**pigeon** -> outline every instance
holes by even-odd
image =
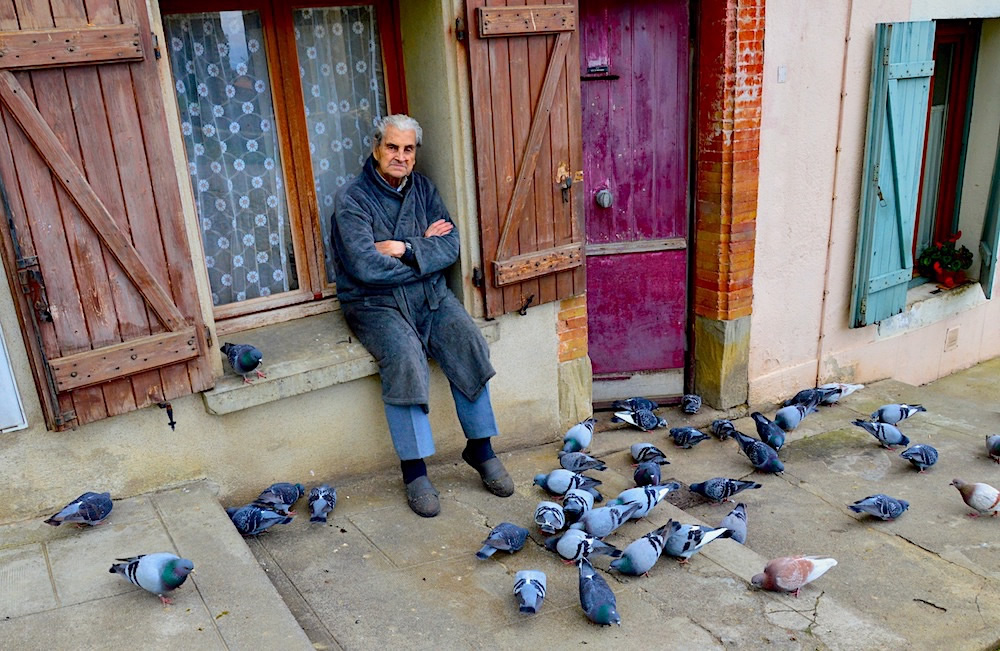
[[[327,522],[327,515],[336,507],[337,497],[336,489],[332,488],[326,483],[311,489],[308,498],[308,503],[311,515],[310,522],[319,522],[323,523]]]
[[[634,473],[633,478],[637,486],[658,485],[661,479],[661,466],[657,463],[649,461],[638,464]]]
[[[604,626],[614,624],[621,626],[621,619],[616,610],[616,602],[614,594],[604,578],[597,573],[591,564],[585,557],[578,561],[579,573],[579,589],[581,605],[588,619],[596,624]]]
[[[590,510],[583,514],[578,521],[571,525],[571,528],[584,530],[589,534],[597,538],[602,539],[609,535],[632,517],[635,512],[641,508],[639,504],[634,503],[626,505],[613,504]]]
[[[657,561],[661,554],[665,543],[665,539],[670,525],[668,524],[651,531],[630,544],[624,549],[621,557],[611,561],[610,566],[623,574],[635,576],[648,574]]]
[[[729,529],[705,527],[698,525],[683,524],[669,519],[667,524],[669,533],[664,545],[664,553],[679,558],[680,564],[686,564],[690,558],[715,539],[731,537],[732,533]]]
[[[900,456],[908,461],[922,473],[937,462],[939,456],[937,450],[932,446],[925,444],[918,444],[910,447],[902,452]]]
[[[553,534],[565,527],[566,523],[566,518],[563,507],[555,502],[547,501],[541,501],[537,506],[534,515],[534,521],[539,527],[542,532],[549,534]]]
[[[717,419],[712,422],[710,429],[713,434],[717,436],[720,440],[724,441],[731,437],[733,432],[735,431],[735,427],[729,419]]]
[[[74,523],[81,527],[85,524],[92,526],[101,524],[114,508],[109,492],[100,493],[90,492],[85,492],[67,505],[57,513],[43,521],[53,526],[60,526],[63,522]]]
[[[601,481],[561,468],[552,471],[548,474],[542,473],[535,475],[534,484],[538,485],[553,495],[563,495],[569,490],[575,488],[586,490],[592,494],[597,491],[591,491],[601,484]]]
[[[734,509],[721,521],[719,526],[729,529],[732,533],[730,537],[741,544],[745,544],[747,533],[747,517],[745,503],[738,503]]]
[[[758,435],[761,441],[768,445],[776,451],[779,451],[784,444],[785,440],[785,431],[774,422],[771,421],[760,412],[754,412],[750,415],[755,422]]]
[[[702,495],[715,503],[728,502],[730,497],[748,489],[758,489],[762,487],[760,483],[720,477],[716,477],[699,483],[694,483],[689,486],[689,490]]]
[[[868,432],[876,438],[884,448],[891,450],[897,445],[909,446],[910,440],[906,436],[902,434],[898,428],[891,424],[870,421],[858,420],[851,421],[852,423]]]
[[[581,516],[592,508],[594,503],[594,497],[590,492],[579,489],[571,489],[563,496],[563,511],[567,522],[577,522]]]
[[[172,601],[165,595],[183,584],[194,567],[192,561],[167,552],[160,552],[132,557],[115,559],[121,562],[111,565],[109,573],[118,574],[139,587],[160,597],[162,603],[168,604]]]
[[[290,510],[292,505],[305,494],[305,487],[301,484],[293,484],[286,482],[279,482],[273,484],[268,488],[261,492],[254,502],[257,506],[269,508],[286,515],[293,515],[296,513]]]
[[[632,519],[638,519],[644,517],[671,492],[679,489],[681,485],[677,482],[673,482],[663,485],[637,487],[625,490],[609,503],[609,505],[619,504],[626,505],[636,504],[640,507],[631,515]]]
[[[292,521],[292,517],[277,512],[268,508],[264,508],[255,504],[250,504],[240,507],[230,507],[225,510],[237,529],[243,536],[250,536],[262,533],[275,524],[287,524]]]
[[[605,471],[607,468],[606,464],[600,460],[581,452],[567,452],[562,450],[558,453],[560,464],[563,468],[577,473],[581,473],[587,470]]]
[[[508,522],[502,522],[493,528],[483,543],[483,547],[475,554],[477,558],[484,560],[493,555],[497,550],[502,550],[512,554],[523,548],[529,533],[527,529]]]
[[[630,446],[630,451],[632,456],[636,463],[651,462],[657,463],[660,465],[665,465],[670,463],[666,458],[664,453],[651,443],[635,443]]]
[[[602,541],[580,529],[568,529],[563,534],[548,538],[545,542],[546,548],[555,551],[564,559],[569,562],[574,562],[593,554],[604,554],[616,558],[622,556],[622,551],[613,546]]]
[[[830,405],[837,403],[841,399],[856,391],[864,388],[864,384],[830,383],[819,386],[817,389],[824,393],[819,404]]]
[[[623,411],[615,412],[612,422],[626,422],[643,431],[649,431],[661,427],[666,427],[667,423],[666,419],[659,417],[649,409],[639,409],[631,411]]]
[[[235,372],[243,377],[243,383],[252,384],[248,376],[255,373],[258,378],[266,378],[266,375],[259,370],[262,363],[262,354],[258,349],[251,345],[247,344],[239,344],[225,343],[221,348],[221,352],[226,355],[229,363]]]
[[[573,426],[566,432],[563,438],[564,445],[562,450],[566,452],[578,452],[586,448],[590,445],[592,438],[594,425],[597,421],[593,418],[589,418]]]
[[[692,415],[698,413],[702,405],[702,398],[695,394],[686,394],[682,396],[681,404],[681,408],[684,413]]]
[[[677,427],[669,430],[671,436],[677,446],[685,449],[689,449],[701,442],[710,438],[709,436],[692,427]]]
[[[888,404],[881,407],[871,414],[871,420],[879,422],[894,425],[903,420],[916,413],[927,411],[922,405],[894,404]]]
[[[777,558],[768,562],[763,572],[752,577],[751,582],[756,587],[772,591],[793,593],[797,598],[802,587],[820,577],[837,564],[836,559],[813,556],[795,556]]]
[[[656,409],[660,406],[656,402],[643,397],[632,397],[624,400],[615,400],[612,405],[612,408],[619,411],[633,411],[641,409],[645,409],[651,411]]]
[[[909,505],[907,501],[894,498],[881,493],[867,497],[848,506],[849,509],[857,513],[867,513],[886,521],[894,520],[900,516],[908,509]]]
[[[513,593],[517,598],[520,612],[526,614],[536,614],[540,608],[546,594],[546,576],[544,572],[533,570],[521,570],[516,573]]]
[[[977,512],[967,514],[971,517],[977,517],[981,515],[990,514],[995,518],[1000,512],[1000,491],[988,484],[982,483],[967,483],[958,478],[949,483],[957,488],[966,504]]]
[[[741,448],[756,469],[764,472],[775,473],[780,473],[784,471],[784,467],[782,463],[778,458],[777,453],[772,447],[760,441],[755,440],[741,432],[735,431],[734,436],[739,443]]]
[[[800,391],[792,398],[783,402],[782,407],[786,407],[794,405],[805,405],[808,409],[807,413],[815,410],[815,407],[820,404],[824,397],[829,394],[832,390],[811,389],[805,389]]]
[[[997,463],[1000,464],[1000,434],[995,434],[993,435],[987,435],[985,440],[986,442],[986,447],[989,457]]]
[[[806,405],[796,404],[779,409],[775,414],[773,422],[785,432],[789,432],[795,429],[810,412]]]

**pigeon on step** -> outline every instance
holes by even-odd
[[[601,481],[561,468],[546,474],[542,473],[535,475],[534,484],[540,486],[553,495],[563,495],[569,490],[575,488],[586,490],[594,494],[596,487],[601,485]]]
[[[800,404],[796,404],[779,409],[776,413],[773,422],[785,432],[790,432],[796,428],[810,411],[806,405]]]
[[[856,391],[864,388],[864,384],[828,383],[816,388],[824,394],[819,404],[830,405],[837,403],[841,399]]]
[[[755,440],[741,432],[735,431],[734,436],[740,444],[741,449],[751,462],[755,468],[763,472],[776,473],[780,473],[784,471],[784,467],[782,463],[778,458],[777,453],[772,447],[760,441]]]
[[[620,505],[614,504],[590,510],[583,514],[578,521],[571,525],[571,528],[584,530],[589,534],[597,538],[602,539],[609,535],[632,517],[641,506],[634,503],[627,505]]]
[[[326,523],[328,514],[335,508],[337,500],[337,494],[335,489],[326,484],[311,488],[308,498],[308,503],[311,515],[310,522],[317,522]]]
[[[44,522],[53,526],[60,526],[63,522],[75,523],[79,526],[87,525],[94,526],[102,523],[112,510],[113,504],[109,492],[100,493],[86,492],[67,505],[57,513],[48,518]]]
[[[664,499],[671,492],[679,489],[681,485],[677,482],[670,482],[670,484],[638,487],[625,490],[608,504],[638,505],[638,509],[631,515],[631,519],[638,519],[647,516],[654,507]]]
[[[733,432],[735,431],[735,427],[731,421],[727,419],[717,419],[712,422],[710,428],[711,432],[721,440],[724,441],[731,437]]]
[[[908,509],[909,505],[907,501],[894,498],[881,493],[867,497],[848,506],[849,509],[857,513],[867,513],[886,521],[890,521],[896,519]]]
[[[731,538],[741,544],[745,544],[747,533],[747,517],[745,504],[739,502],[734,509],[721,521],[719,526],[729,529],[732,533]]]
[[[760,412],[754,412],[750,415],[755,422],[758,435],[761,441],[765,443],[777,452],[784,445],[785,439],[785,431],[778,425],[767,418]],[[798,407],[791,407],[795,411]]]
[[[166,595],[183,584],[193,569],[192,561],[167,552],[160,552],[127,558],[115,559],[121,562],[111,565],[109,573],[118,574],[135,585],[160,597],[162,603],[167,604],[172,602]]]
[[[682,396],[681,405],[681,410],[686,414],[692,415],[697,413],[700,409],[702,405],[702,398],[695,394],[686,394]]]
[[[586,558],[578,560],[579,574],[579,589],[581,605],[588,619],[593,622],[602,626],[614,624],[621,626],[621,619],[616,610],[616,602],[614,594],[603,577],[597,572]]]
[[[795,405],[803,405],[807,407],[807,412],[814,411],[816,406],[821,402],[823,398],[831,392],[831,390],[811,389],[805,389],[800,391],[792,398],[786,401],[781,405],[784,407]]]
[[[476,557],[482,560],[487,559],[499,550],[506,551],[511,554],[522,549],[529,534],[528,530],[508,522],[502,522],[493,528],[483,543],[483,547],[476,553]]]
[[[648,461],[638,464],[633,474],[633,478],[637,486],[641,486],[656,485],[660,483],[661,479],[661,466],[657,463]]]
[[[669,430],[671,436],[677,446],[685,449],[689,449],[701,442],[710,438],[709,436],[692,427],[677,427]]]
[[[802,587],[820,577],[837,564],[836,559],[813,556],[794,556],[774,559],[768,562],[763,572],[752,577],[751,582],[756,587],[772,591],[793,593],[797,598]]]
[[[986,442],[986,449],[989,457],[998,464],[1000,464],[1000,434],[995,434],[993,435],[987,435],[985,440]]]
[[[616,558],[621,556],[622,552],[614,546],[602,541],[580,529],[568,529],[562,534],[548,538],[545,542],[546,548],[555,551],[566,561],[574,562],[593,554],[604,554]]]
[[[922,473],[937,462],[939,456],[937,451],[934,447],[924,444],[918,444],[910,447],[902,452],[900,456],[908,461]]]
[[[570,489],[565,494],[563,498],[563,510],[567,522],[577,522],[581,516],[592,508],[594,504],[594,497],[590,492],[580,489]]]
[[[291,515],[295,514],[291,509],[292,505],[305,494],[305,489],[303,485],[298,483],[294,484],[286,482],[279,482],[273,484],[268,488],[262,491],[254,503],[259,506],[272,509],[282,514]]]
[[[646,574],[651,570],[660,556],[664,547],[665,538],[671,525],[667,524],[648,533],[631,543],[624,549],[621,557],[611,561],[610,566],[623,574],[635,576]]]
[[[592,438],[594,426],[597,421],[593,418],[589,418],[573,426],[566,432],[563,438],[564,445],[562,450],[566,452],[578,452],[586,448],[590,445]]]
[[[577,473],[581,473],[587,470],[605,471],[607,467],[604,462],[581,452],[566,452],[562,450],[558,453],[560,464],[563,468]]]
[[[620,411],[633,411],[641,409],[654,410],[660,407],[656,402],[643,397],[632,397],[624,400],[615,400],[612,405],[613,409]]]
[[[743,491],[749,489],[758,489],[762,487],[760,483],[720,477],[716,477],[699,483],[693,483],[688,487],[692,491],[700,494],[716,503],[728,501],[730,497]]]
[[[565,527],[566,523],[566,518],[563,506],[551,501],[541,501],[537,506],[534,515],[534,521],[539,527],[542,532],[549,534],[553,534]]]
[[[894,404],[888,404],[881,407],[871,414],[871,420],[879,422],[894,425],[903,420],[916,413],[927,411],[922,405]]]
[[[957,488],[966,504],[976,512],[968,513],[970,517],[989,514],[995,517],[1000,513],[1000,491],[988,484],[982,483],[967,483],[958,478],[949,483]]]
[[[536,614],[542,605],[546,592],[546,576],[544,572],[533,570],[521,570],[516,573],[513,593],[517,598],[520,612],[524,614]]]
[[[623,411],[615,412],[612,422],[626,422],[643,431],[648,431],[662,427],[666,427],[667,423],[666,419],[659,417],[649,409],[639,409],[631,411]]]
[[[630,451],[632,456],[636,463],[653,462],[661,465],[665,465],[670,463],[666,458],[664,453],[651,443],[635,443],[630,446]]]
[[[275,524],[289,524],[293,518],[277,512],[268,508],[263,508],[255,504],[250,504],[240,507],[230,507],[225,510],[237,529],[243,536],[250,536],[262,533]]]
[[[851,422],[868,432],[878,440],[883,447],[893,451],[895,445],[909,446],[910,440],[898,430],[894,425],[880,422],[866,421],[858,419]]]
[[[221,352],[226,355],[229,364],[234,371],[243,377],[243,381],[248,384],[252,383],[248,376],[255,373],[258,378],[267,378],[260,370],[262,363],[262,353],[252,345],[246,344],[239,344],[225,343],[221,348]]]
[[[731,537],[732,533],[729,529],[705,527],[698,525],[684,524],[671,520],[668,521],[669,533],[664,545],[664,553],[679,559],[679,563],[686,564],[690,558],[715,539]]]

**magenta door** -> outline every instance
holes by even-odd
[[[580,4],[583,150],[584,159],[589,349],[595,376],[594,401],[638,394],[664,396],[682,393],[687,309],[688,213],[689,16],[687,0],[582,0]]]

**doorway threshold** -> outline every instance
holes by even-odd
[[[643,396],[665,404],[678,401],[683,394],[684,380],[684,369],[668,369],[661,370],[626,373],[594,374],[592,396],[595,409],[608,408],[612,401],[635,396]]]

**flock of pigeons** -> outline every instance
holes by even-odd
[[[728,537],[744,545],[747,535],[747,506],[741,502],[714,528],[671,520],[620,549],[603,540],[626,522],[644,517],[669,494],[681,488],[678,482],[661,483],[661,466],[670,463],[663,452],[648,441],[631,445],[636,488],[627,489],[603,506],[593,506],[604,500],[598,489],[602,482],[583,473],[606,470],[606,463],[583,452],[590,446],[595,420],[591,418],[571,427],[563,437],[564,448],[558,453],[561,468],[536,475],[533,482],[554,497],[537,503],[533,522],[546,534],[545,547],[579,569],[579,600],[587,618],[600,625],[622,624],[614,594],[606,580],[592,566],[590,555],[611,556],[610,568],[625,575],[648,575],[663,554],[677,559],[682,564],[714,540]],[[737,431],[729,419],[713,420],[710,431],[721,440],[734,438],[757,471],[780,474],[785,468],[778,455],[788,433],[821,405],[832,405],[864,385],[835,383],[801,391],[783,405],[771,420],[759,412],[751,413],[760,441]],[[802,555],[772,559],[750,582],[758,588],[798,595],[800,589],[837,565],[836,559]],[[920,405],[892,404],[879,408],[869,419],[852,422],[874,436],[884,448],[910,444],[896,424],[926,409]],[[611,422],[625,422],[645,432],[668,426],[666,420],[656,414],[657,403],[638,397],[613,403],[617,410]],[[513,590],[522,613],[536,614],[546,595],[546,574],[538,570],[517,571]],[[499,550],[513,553],[523,548],[530,531],[508,521],[494,527],[476,555],[484,560]],[[717,477],[690,484],[689,489],[718,504],[744,491],[762,488],[759,482]],[[974,512],[968,515],[1000,514],[1000,494],[992,485],[951,481]],[[876,493],[847,506],[852,510],[887,520],[898,518],[909,506],[907,501]],[[937,462],[938,453],[931,445],[919,444],[906,448],[900,455],[922,473]],[[668,430],[676,446],[687,450],[710,436],[693,427],[679,427]],[[1000,464],[1000,434],[986,438],[987,455]],[[685,395],[681,407],[687,413],[697,413],[701,403],[699,396]]]

